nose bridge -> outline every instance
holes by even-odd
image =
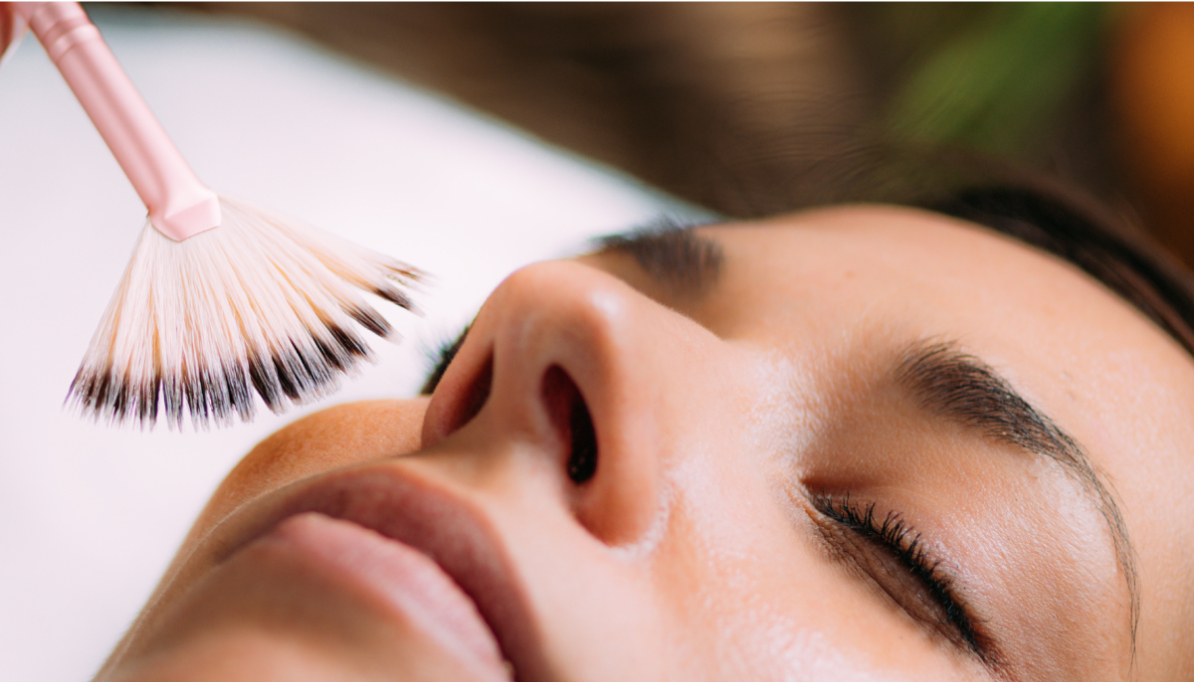
[[[592,534],[609,545],[625,545],[645,539],[665,510],[661,480],[664,454],[674,449],[661,440],[670,431],[662,426],[671,409],[666,400],[667,364],[677,359],[663,350],[676,347],[673,325],[660,324],[659,316],[675,315],[609,275],[578,263],[543,263],[526,268],[506,279],[483,309],[433,397],[424,430],[426,446],[432,446],[458,429],[472,431],[466,441],[483,444],[476,457],[538,457],[552,463],[574,517]],[[482,403],[474,419],[467,414],[470,401]],[[594,461],[577,463],[577,457],[592,457]],[[585,433],[587,417],[592,435]]]

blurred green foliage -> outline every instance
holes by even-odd
[[[891,89],[879,123],[883,132],[898,139],[968,148],[1008,158],[1029,156],[1039,139],[1057,125],[1061,111],[1072,101],[1076,91],[1098,73],[1112,5],[1083,3],[901,4],[871,7],[870,31],[877,44],[874,56],[889,58],[896,65],[888,76]]]

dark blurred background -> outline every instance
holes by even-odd
[[[982,159],[1071,181],[1147,228],[1189,264],[1194,264],[1194,5],[1188,4],[562,4],[189,3],[200,10],[248,16],[289,28],[339,51],[492,113],[547,140],[614,166],[686,199],[731,216],[744,217],[850,199],[899,199],[931,180],[906,159],[949,159],[947,174],[964,178]]]

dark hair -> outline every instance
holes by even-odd
[[[982,225],[1058,256],[1080,268],[1136,307],[1194,356],[1194,277],[1133,224],[1074,191],[1056,187],[1000,185],[970,187],[951,191],[946,197],[911,203],[917,206]]]

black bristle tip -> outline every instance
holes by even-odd
[[[248,387],[248,383],[243,367],[238,363],[233,364],[226,364],[222,366],[226,384],[228,385],[231,403],[230,407],[235,410],[242,421],[247,421],[252,418],[254,411],[253,397]]]
[[[205,365],[201,368],[202,382],[204,389],[204,399],[211,420],[221,424],[229,421],[233,407],[234,399],[232,394],[234,387],[230,381],[227,370],[221,362],[221,366]],[[197,425],[207,426],[206,422]]]
[[[280,386],[275,369],[277,363],[266,363],[254,352],[249,359],[249,371],[250,379],[257,392],[263,399],[269,409],[275,413],[280,413],[284,406],[279,391]]]
[[[320,354],[304,352],[292,340],[292,346],[308,380],[308,391],[313,393],[332,381],[335,375],[333,371]]]
[[[152,425],[156,420],[158,412],[159,397],[162,392],[162,379],[159,373],[155,373],[149,385],[143,395],[139,417],[140,421],[143,425],[147,424]]]
[[[292,364],[286,356],[276,353],[271,356],[272,363],[278,382],[278,386],[285,395],[293,401],[298,401],[300,394],[298,382],[292,374],[291,370]]]
[[[345,306],[343,311],[364,327],[375,334],[383,338],[389,337],[393,330],[392,325],[379,314],[370,308],[364,308],[357,306]]]
[[[96,372],[80,368],[68,391],[66,402],[76,404],[84,415],[111,423],[134,421],[143,429],[156,423],[160,413],[171,427],[181,429],[185,414],[190,414],[192,422],[199,427],[206,427],[212,421],[229,423],[234,413],[246,422],[253,417],[254,400],[244,368],[235,363],[222,363],[217,367],[200,367],[182,375],[157,372],[147,379],[137,380],[111,370]]]
[[[326,340],[318,336],[313,336],[312,339],[324,361],[330,365],[338,371],[346,371],[346,362],[351,362],[340,349],[334,346]]]
[[[376,287],[372,290],[374,294],[403,308],[409,310],[413,310],[413,302],[402,292],[396,286],[388,284]]]
[[[368,347],[360,336],[351,330],[347,330],[340,326],[333,323],[327,325],[327,329],[343,351],[355,358],[363,358],[368,357],[369,351]]]
[[[88,401],[86,405],[94,408],[97,412],[101,411],[106,404],[113,377],[110,369],[106,369],[97,376],[98,383],[93,382],[88,393]]]
[[[108,410],[114,419],[119,420],[123,419],[126,410],[129,406],[130,402],[130,391],[127,382],[123,380],[118,380],[114,382],[114,390],[110,390],[110,400],[108,406]]]
[[[163,406],[166,418],[170,425],[181,429],[184,400],[184,389],[182,380],[177,374],[172,374],[162,380]]]
[[[194,369],[184,373],[183,380],[184,393],[186,398],[186,403],[192,417],[193,422],[206,423],[209,417],[206,396],[207,391],[204,382],[205,376],[201,370]]]
[[[219,393],[220,389],[219,382],[212,375],[211,369],[206,366],[201,366],[196,373],[199,378],[199,398],[203,415],[202,423],[206,424],[215,414],[215,409],[220,403]]]

